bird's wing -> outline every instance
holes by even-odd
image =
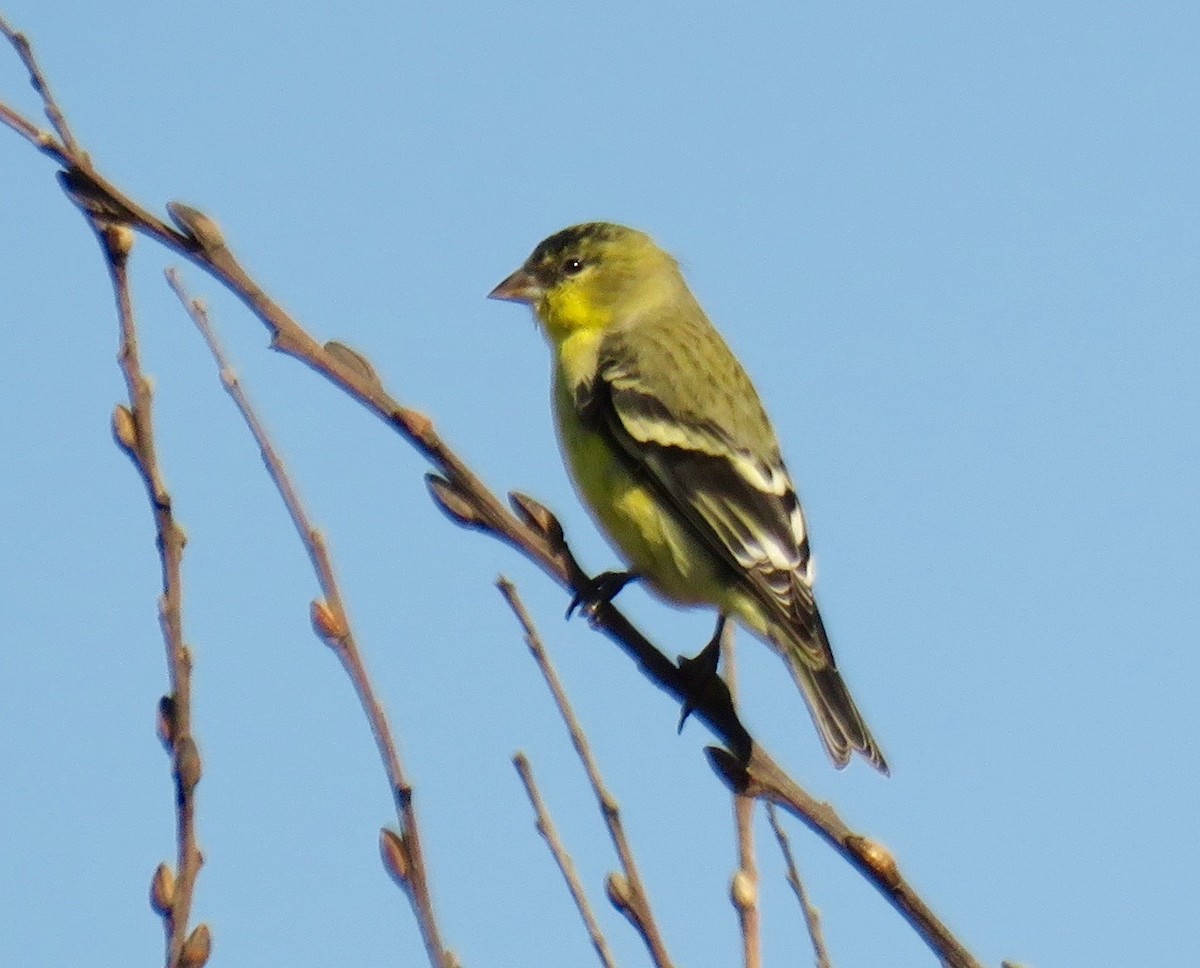
[[[662,359],[647,359],[629,339],[614,338],[602,345],[596,377],[578,399],[581,413],[590,425],[611,436],[637,476],[646,480],[706,548],[743,581],[776,624],[780,624],[814,670],[834,665],[812,595],[809,547],[804,518],[789,475],[779,455],[770,427],[746,375],[715,332],[706,329],[699,338],[715,340],[703,355],[691,359],[695,346],[676,347],[676,366],[664,368]],[[728,391],[732,379],[736,398],[747,404],[741,411],[715,405],[711,394]]]

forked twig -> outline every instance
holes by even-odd
[[[414,911],[432,967],[448,968],[455,963],[453,955],[444,948],[431,896],[413,798],[413,789],[402,766],[385,712],[376,693],[354,635],[323,535],[312,523],[287,470],[266,429],[252,405],[217,336],[202,302],[189,296],[176,270],[168,269],[167,280],[205,340],[219,369],[221,382],[249,428],[259,448],[269,476],[277,488],[313,566],[323,598],[312,603],[313,626],[320,638],[333,650],[350,679],[368,721],[389,782],[400,829],[398,835],[386,830],[381,840],[382,855],[389,870],[405,892]]]
[[[534,780],[528,758],[522,753],[517,753],[512,760],[536,815],[536,828],[545,841],[564,879],[602,965],[606,968],[616,968],[607,943],[593,912],[573,862],[559,836]]]
[[[583,765],[621,864],[623,877],[618,879],[610,874],[608,885],[609,898],[641,935],[657,968],[668,968],[672,964],[653,912],[622,822],[618,802],[605,785],[585,734],[570,704],[563,687],[530,616],[515,587],[507,578],[501,577],[497,582],[497,586],[522,627],[524,638],[549,688],[579,758]]]

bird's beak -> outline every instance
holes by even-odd
[[[528,304],[533,304],[545,292],[529,268],[522,267],[510,275],[488,294],[488,298]]]

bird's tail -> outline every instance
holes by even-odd
[[[839,769],[847,765],[853,751],[857,751],[883,774],[890,775],[889,767],[879,746],[869,730],[834,662],[821,620],[817,615],[815,631],[824,641],[827,665],[815,670],[811,658],[794,643],[777,643],[794,678],[804,695],[813,720],[830,756]]]

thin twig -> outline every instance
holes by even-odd
[[[767,802],[766,808],[769,820],[775,834],[786,868],[786,878],[797,898],[803,914],[814,951],[816,968],[832,968],[824,938],[819,911],[812,903],[807,891],[800,878],[787,835],[779,821],[775,804]]]
[[[606,968],[615,968],[615,962],[590,905],[574,864],[559,836],[534,780],[531,766],[526,756],[519,752],[511,760],[520,777],[536,815],[536,829],[546,842],[566,883],[602,965]]]
[[[0,122],[7,126],[40,149],[44,151],[57,160],[62,161],[65,157],[64,151],[52,134],[40,128],[5,104],[0,103]]]
[[[233,255],[215,223],[202,213],[173,202],[168,210],[184,231],[176,231],[145,209],[96,170],[82,152],[70,152],[53,140],[44,144],[37,136],[38,127],[4,105],[0,120],[67,169],[61,178],[72,200],[83,209],[98,208],[119,212],[123,220],[199,266],[243,301],[271,332],[271,347],[311,367],[387,422],[439,471],[428,479],[435,500],[452,519],[510,544],[573,595],[587,578],[567,547],[556,518],[536,501],[518,494],[509,495],[519,513],[514,516],[440,436],[427,416],[403,406],[385,391],[380,380],[360,356],[347,357],[337,344],[321,345],[255,282]],[[625,651],[650,681],[689,708],[729,747],[709,752],[715,766],[731,783],[751,783],[759,796],[775,801],[811,827],[870,880],[950,968],[982,968],[973,956],[892,865],[878,865],[862,857],[862,844],[871,842],[851,830],[832,808],[809,797],[749,735],[726,697],[703,691],[610,604],[597,607],[591,616],[593,624]]]
[[[431,896],[413,797],[413,788],[403,769],[387,718],[367,670],[349,620],[324,537],[311,522],[282,459],[250,401],[217,336],[202,302],[189,296],[176,270],[168,269],[166,275],[169,283],[202,335],[219,368],[221,382],[247,424],[261,452],[264,464],[284,503],[309,556],[324,598],[313,603],[314,628],[325,643],[332,649],[348,675],[367,718],[388,779],[396,809],[400,832],[398,840],[403,853],[402,862],[390,865],[406,893],[418,922],[429,958],[434,968],[449,968],[453,956],[443,946]]]
[[[14,48],[30,76],[30,82],[42,102],[47,118],[68,152],[75,153],[79,151],[78,145],[39,65],[32,51],[31,45],[25,35],[12,29],[6,20],[0,15],[0,32]]]
[[[755,853],[753,826],[756,800],[735,789],[732,794],[738,853],[738,867],[731,881],[731,899],[737,912],[743,947],[743,962],[746,968],[761,968],[762,962],[759,893],[759,877]],[[725,668],[725,678],[733,703],[737,703],[737,673],[734,623],[727,621],[721,625],[720,649]]]
[[[163,585],[157,611],[166,649],[170,691],[159,703],[160,735],[172,753],[175,788],[177,854],[175,872],[163,865],[155,873],[152,899],[164,922],[167,968],[179,965],[186,947],[194,957],[208,947],[208,927],[191,941],[189,922],[196,877],[203,862],[195,834],[195,789],[201,775],[201,759],[192,734],[191,713],[192,656],[184,641],[182,625],[182,556],[187,537],[173,516],[171,497],[165,485],[157,455],[154,433],[151,385],[142,368],[127,269],[134,236],[129,228],[89,217],[105,255],[115,295],[120,326],[119,364],[127,387],[129,406],[118,405],[113,416],[115,439],[131,459],[145,486],[153,512]]]
[[[523,630],[525,640],[551,692],[577,754],[583,765],[618,856],[625,877],[620,881],[609,880],[609,894],[614,903],[641,935],[656,967],[667,968],[672,964],[661,933],[654,916],[631,846],[625,833],[617,800],[606,787],[584,732],[570,704],[563,687],[530,616],[519,596],[516,588],[507,578],[501,577],[497,582],[497,587],[514,613]]]
[[[817,800],[800,787],[756,744],[744,762],[717,747],[707,748],[710,763],[732,788],[744,790],[745,794],[774,803],[796,817],[828,843],[891,902],[949,968],[982,968],[981,963],[949,932],[909,881],[902,874],[894,857],[883,844],[851,829],[829,803]]]

